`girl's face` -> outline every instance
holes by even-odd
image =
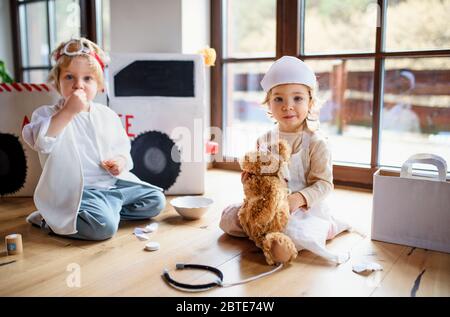
[[[92,101],[95,97],[97,93],[98,88],[98,84],[95,72],[91,68],[87,59],[83,57],[75,57],[71,62],[68,67],[62,69],[59,77],[60,89],[62,96],[66,99],[71,95],[72,95],[75,90],[80,89],[84,91],[87,97],[87,101]]]
[[[306,118],[309,110],[312,104],[310,98],[309,90],[307,86],[300,84],[283,84],[272,88],[269,103],[269,108],[273,117],[279,124],[280,131],[285,132],[294,132],[299,129]]]

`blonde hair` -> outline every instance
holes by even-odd
[[[103,50],[96,44],[85,38],[82,37],[78,39],[72,39],[66,42],[63,42],[50,54],[55,63],[50,71],[47,81],[55,86],[56,90],[61,94],[59,79],[62,70],[68,67],[74,58],[82,57],[87,59],[90,69],[95,75],[99,88],[103,89],[105,85],[104,82],[104,76],[102,67],[99,62],[94,56],[84,53],[76,54],[78,55],[68,56],[61,52],[67,46],[66,51],[70,53],[79,51],[84,47],[88,48],[90,52],[95,53],[103,64],[104,67],[109,63],[109,59]]]
[[[306,85],[304,85],[308,90],[311,105],[309,108],[308,114],[305,120],[306,122],[306,126],[309,130],[314,131],[318,130],[319,126],[319,122],[320,106],[318,96],[317,98],[318,83],[316,82],[314,87],[310,87]],[[268,106],[271,98],[273,88],[277,87],[275,85],[267,92],[264,100],[261,104]]]

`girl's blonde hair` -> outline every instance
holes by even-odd
[[[305,120],[306,122],[306,126],[310,131],[314,131],[318,130],[319,126],[319,121],[320,109],[319,100],[317,96],[318,84],[317,81],[313,88],[306,85],[303,86],[307,87],[310,99],[311,105],[309,109],[308,114]],[[267,92],[264,100],[262,104],[268,106],[272,93],[274,86]]]
[[[81,57],[86,58],[89,64],[90,69],[95,75],[99,88],[104,90],[104,79],[103,68],[109,63],[109,59],[103,50],[96,44],[85,38],[82,37],[78,39],[73,39],[66,42],[62,42],[52,53],[51,56],[55,63],[48,76],[48,82],[54,85],[58,92],[61,93],[60,88],[59,79],[61,72],[61,70],[68,67],[74,58]],[[93,53],[92,55],[88,53],[83,53],[72,55],[68,55],[64,54],[64,51],[71,53],[80,52],[83,48],[87,48],[89,52]],[[97,56],[99,60],[95,57]]]

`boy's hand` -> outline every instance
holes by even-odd
[[[123,170],[126,164],[126,159],[122,156],[117,156],[117,157],[107,160],[102,161],[101,163],[102,167],[114,176],[116,176],[120,174]]]
[[[291,213],[297,209],[306,205],[306,201],[304,197],[301,193],[297,192],[296,192],[289,195],[288,196],[289,209],[290,213]]]
[[[64,104],[64,109],[69,112],[73,114],[76,114],[82,111],[88,111],[89,109],[89,105],[86,94],[83,90],[79,89],[77,89],[66,100]]]

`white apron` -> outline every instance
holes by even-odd
[[[327,250],[325,246],[326,240],[333,237],[339,233],[350,228],[348,224],[342,222],[334,218],[325,198],[307,209],[303,208],[299,208],[292,213],[284,232],[292,239],[298,251],[306,249],[320,256],[332,261],[339,263],[343,263],[349,259],[349,253],[336,254]],[[302,139],[299,152],[291,154],[289,169],[289,177],[288,186],[292,193],[297,192],[307,187],[307,184],[305,176],[310,167],[310,163],[309,148],[311,136],[309,132],[305,130],[302,134]]]

